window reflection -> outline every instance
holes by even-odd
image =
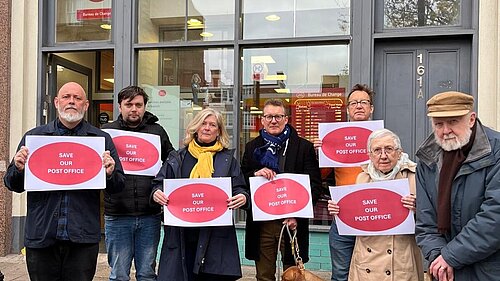
[[[200,48],[185,48],[181,49],[168,49],[140,51],[138,62],[138,81],[140,86],[144,88],[151,98],[147,108],[160,118],[160,123],[167,131],[172,142],[177,149],[181,146],[187,124],[198,111],[205,107],[211,107],[224,113],[228,130],[231,134],[233,123],[233,50],[225,48],[204,49]]]
[[[111,0],[92,1],[84,0],[57,0],[56,23],[56,42],[90,41],[107,40],[111,40],[112,4]]]
[[[163,41],[209,41],[232,40],[234,37],[234,22],[235,0],[219,0],[215,6],[213,1],[199,0],[139,0],[139,43],[155,43]]]
[[[391,28],[412,27],[427,26],[447,26],[460,24],[460,0],[455,0],[451,1],[447,0],[384,0],[384,28]]]
[[[243,0],[243,39],[302,37],[340,35],[345,35],[350,33],[350,0],[334,0],[301,1],[277,0],[273,1],[261,0]]]
[[[346,114],[345,97],[349,83],[349,49],[347,45],[328,45],[321,46],[243,49],[242,66],[242,83],[241,88],[242,96],[241,105],[240,156],[244,153],[246,143],[258,136],[259,130],[263,127],[261,122],[263,105],[267,99],[274,98],[282,99],[287,105],[289,112],[289,122],[297,131],[300,136],[312,141],[318,137],[318,122],[337,122],[346,121]],[[328,185],[332,185],[331,180],[331,170],[322,169],[324,195],[314,207],[314,217],[311,224],[329,225],[332,218],[327,212]]]

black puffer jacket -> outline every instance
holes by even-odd
[[[134,216],[158,214],[161,212],[161,207],[157,204],[150,204],[149,197],[151,193],[153,176],[126,175],[125,186],[122,192],[118,194],[110,194],[105,191],[105,214],[115,216]],[[102,125],[102,129],[117,129],[121,130],[152,134],[160,136],[161,148],[161,158],[162,162],[166,159],[169,153],[173,148],[168,136],[162,126],[157,123],[158,118],[150,112],[146,112],[140,125],[134,128],[127,127],[121,115],[114,122]]]

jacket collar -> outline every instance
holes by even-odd
[[[93,128],[87,121],[83,120],[82,119],[83,124],[82,125],[77,131],[77,135],[81,136],[88,135],[96,135],[92,128]],[[56,119],[48,123],[47,124],[45,128],[44,133],[52,135],[57,135],[57,131],[56,122],[58,122],[58,121],[57,117]]]
[[[485,128],[481,123],[479,119],[477,119],[478,125],[475,138],[474,143],[471,150],[468,155],[464,163],[472,162],[477,160],[491,153],[492,149],[488,137],[486,133]],[[433,163],[437,163],[441,161],[442,148],[436,143],[434,133],[431,133],[428,137],[422,144],[416,152],[416,156],[424,163],[429,166]]]
[[[119,115],[117,120],[118,120],[120,127],[125,128],[136,130],[142,129],[144,127],[148,124],[153,124],[160,120],[158,118],[158,117],[148,111],[146,111],[140,124],[136,127],[132,128],[128,127],[123,118],[121,114]]]

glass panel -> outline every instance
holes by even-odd
[[[235,0],[217,0],[217,2],[204,0],[188,0],[188,19],[187,23],[188,31],[188,41],[205,41],[232,40],[234,37],[234,22]]]
[[[318,122],[335,122],[346,121],[345,97],[349,83],[349,45],[328,45],[321,46],[243,49],[242,61],[242,99],[240,151],[242,156],[246,143],[259,135],[259,131],[262,127],[261,118],[263,104],[267,99],[274,98],[282,99],[288,106],[290,115],[289,122],[297,131],[299,135],[311,141],[318,136]],[[324,200],[314,208],[315,212],[314,224],[328,225],[331,220],[326,209],[326,201]],[[327,183],[330,171],[324,170],[324,192],[328,195]]]
[[[150,95],[151,100],[148,104],[148,110],[158,116],[160,123],[167,131],[171,141],[175,148],[181,147],[187,124],[198,111],[207,106],[217,109],[225,115],[227,128],[232,140],[233,113],[233,50],[225,48],[204,49],[200,48],[184,48],[182,49],[168,49],[139,51],[138,66],[138,83]]]
[[[107,40],[111,40],[112,4],[112,0],[56,0],[57,4],[56,17],[56,42],[92,41]]]
[[[384,0],[384,28],[401,28],[408,27],[431,26],[451,26],[460,24],[460,12],[461,0],[402,0]]]
[[[277,38],[304,37],[318,36],[345,35],[350,33],[350,0],[319,0],[303,1],[277,0],[273,1],[263,0],[243,0],[243,39]]]
[[[235,0],[218,0],[215,6],[214,1],[198,0],[189,0],[187,4],[188,12],[186,10],[186,0],[140,0],[139,3],[139,43],[155,43],[163,41],[205,41],[232,40],[234,37],[234,22]]]
[[[104,92],[113,91],[114,87],[114,51],[101,51],[97,53],[99,62],[99,79],[96,92]]]

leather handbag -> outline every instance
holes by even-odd
[[[295,259],[296,265],[290,267],[285,270],[281,276],[280,280],[285,281],[325,281],[316,275],[305,269],[304,263],[303,263],[302,259],[299,254],[299,248],[296,236],[297,232],[296,230],[293,230],[293,236],[290,231],[286,223],[282,228],[280,235],[280,239],[278,245],[278,253],[280,253],[280,244],[282,239],[282,235],[285,228],[286,228],[290,239],[292,251]],[[278,275],[280,270],[278,266]]]

